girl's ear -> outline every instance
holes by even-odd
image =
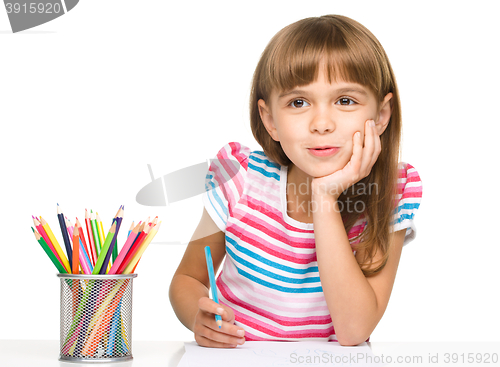
[[[258,102],[258,107],[260,116],[263,123],[266,129],[274,141],[279,141],[279,139],[277,131],[271,113],[270,108],[263,99],[259,99]]]
[[[385,97],[381,104],[380,110],[378,115],[378,119],[376,122],[376,126],[375,124],[378,134],[380,135],[384,132],[388,125],[392,112],[392,99],[393,95],[392,93],[388,93]]]

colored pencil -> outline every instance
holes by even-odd
[[[210,282],[210,286],[212,294],[213,301],[217,303],[218,304],[219,303],[218,298],[216,284],[212,258],[211,253],[210,247],[206,245],[205,250],[205,254],[207,266],[208,273]],[[220,329],[222,325],[222,320],[220,315],[217,314],[215,315],[216,323]]]
[[[103,244],[105,241],[106,237],[105,235],[102,221],[98,213],[96,212],[95,216],[96,220],[96,223],[99,235],[100,243]],[[101,247],[102,250],[102,245]]]
[[[81,242],[84,249],[85,261],[87,264],[89,269],[87,274],[91,274],[93,267],[91,259],[91,253],[89,247],[86,242],[83,229],[78,219],[79,218],[76,218],[75,229],[78,230],[80,237],[80,242]]]
[[[40,215],[40,222],[47,235],[56,251],[58,254],[64,266],[68,271],[69,274],[71,270],[71,268],[69,262],[66,256],[62,250],[50,227],[46,221]]]
[[[63,263],[49,238],[48,237],[46,233],[38,219],[33,216],[32,216],[35,227],[40,235],[41,235],[45,242],[48,246],[57,259],[60,264],[64,267]],[[68,268],[64,270],[68,271]]]
[[[80,254],[79,249],[80,244],[79,235],[78,231],[74,231],[73,236],[73,246],[72,253],[73,257],[72,268],[73,274],[79,274],[79,258]]]
[[[95,216],[91,209],[91,216],[90,221],[93,235],[96,252],[97,259],[98,259],[99,258],[102,244],[100,240],[99,232],[97,226]],[[97,261],[96,259],[96,263],[98,262]]]
[[[68,257],[68,259],[72,259],[72,254],[71,243],[69,238],[67,229],[62,211],[58,203],[57,205],[57,215],[59,222],[64,243],[66,248],[66,252]],[[70,265],[71,267],[71,262]]]
[[[122,262],[138,235],[139,229],[141,225],[141,221],[138,225],[131,230],[131,234],[129,235],[118,256],[113,265],[108,273],[109,274],[116,274],[116,272],[119,268]]]
[[[111,227],[108,233],[106,240],[100,253],[93,271],[92,274],[96,275],[97,274],[101,274],[100,272],[104,262],[106,255],[111,243],[115,233],[116,229],[116,223],[114,223]]]
[[[88,255],[84,247],[82,242],[82,238],[78,230],[75,230],[75,227],[74,227],[69,219],[65,217],[66,221],[66,225],[68,229],[68,233],[70,238],[73,238],[74,234],[78,232],[79,238],[79,262],[81,269],[82,270],[84,274],[91,274],[92,268],[92,266]]]
[[[32,227],[36,240],[38,241],[45,252],[49,257],[52,262],[60,273],[68,273],[56,257],[42,236]]]
[[[150,233],[149,233],[137,252],[130,261],[126,268],[124,269],[123,274],[128,274],[132,273],[132,271],[136,266],[145,250],[146,250],[152,240],[159,229],[161,225],[160,221],[156,226],[151,229]]]
[[[113,246],[115,246],[117,241],[117,237],[120,226],[122,219],[119,215],[114,223],[116,227],[116,229],[112,239],[110,245],[107,249],[103,247],[102,251],[105,251],[105,256],[104,261],[99,274],[106,274],[106,270],[109,264],[109,261],[111,257],[113,249]]]
[[[139,234],[135,240],[132,246],[127,253],[116,273],[117,274],[122,274],[124,270],[129,263],[132,258],[138,250],[143,241],[149,232],[150,228],[146,225],[148,223],[144,222],[139,229]]]
[[[118,255],[118,245],[114,245],[113,247],[112,256],[112,260],[113,264],[115,262]],[[123,219],[124,208],[123,204],[121,207],[122,217]],[[117,215],[116,218],[118,215],[117,213]],[[116,239],[115,240],[116,242]]]
[[[105,241],[106,237],[105,235],[102,221],[98,213],[96,211],[96,225],[98,229],[99,237],[101,246],[101,250],[102,252],[102,247]],[[108,262],[106,266],[101,267],[101,274],[105,274],[106,272],[106,268],[108,271],[110,267]],[[104,268],[104,273],[103,271]]]
[[[86,208],[85,211],[85,221],[88,239],[89,239],[89,244],[91,255],[92,264],[94,267],[97,260],[97,258],[95,250],[95,246],[93,237],[92,233],[92,229],[90,220],[90,216]]]

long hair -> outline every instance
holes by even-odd
[[[377,97],[378,109],[386,94],[392,93],[391,107],[392,111],[388,126],[380,136],[382,151],[368,176],[343,192],[339,198],[339,207],[347,234],[361,214],[366,217],[368,224],[358,238],[357,250],[364,250],[365,257],[360,263],[360,267],[366,277],[379,272],[386,264],[392,240],[390,229],[395,204],[394,200],[397,186],[401,131],[401,107],[395,76],[385,51],[374,35],[361,24],[347,17],[338,15],[326,15],[303,19],[284,28],[273,37],[263,52],[254,73],[250,101],[250,118],[253,135],[268,157],[281,165],[288,166],[291,162],[284,152],[279,142],[273,140],[265,128],[258,111],[258,100],[262,99],[268,103],[272,90],[285,91],[314,82],[318,77],[320,61],[325,62],[329,82],[340,80],[360,84],[366,87]],[[356,202],[355,208],[364,208],[363,214],[356,210],[348,210],[348,203]],[[381,251],[382,259],[375,265],[372,260],[377,251]]]

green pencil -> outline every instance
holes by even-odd
[[[115,232],[116,228],[116,222],[114,222],[109,231],[105,241],[102,247],[101,251],[94,268],[91,274],[98,275],[102,266],[108,251],[111,243],[114,237]]]
[[[91,209],[91,218],[90,223],[91,221],[92,230],[94,241],[96,252],[96,254],[97,258],[100,254],[101,248],[102,246],[100,238],[98,231],[97,223],[96,219],[95,214],[93,214]]]
[[[32,227],[31,227],[34,233],[37,240],[40,244],[53,263],[56,267],[60,273],[66,273],[67,275],[67,272],[64,268],[51,250],[48,246],[46,242],[40,234]]]

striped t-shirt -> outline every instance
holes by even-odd
[[[203,195],[204,206],[220,230],[225,232],[226,254],[222,269],[216,281],[219,301],[235,310],[235,324],[245,329],[246,341],[264,340],[285,341],[310,340],[322,340],[337,341],[334,328],[322,290],[316,258],[313,224],[300,222],[288,216],[286,196],[287,168],[272,161],[261,151],[251,151],[246,147],[234,142],[226,145],[218,152],[217,159],[212,161],[206,177],[206,191]],[[413,220],[421,199],[422,190],[419,175],[410,164],[401,163],[398,184],[398,206],[394,214],[393,230],[398,231],[406,228],[405,245],[415,237],[416,232]],[[355,237],[362,233],[366,225],[364,217],[358,220],[347,236],[353,245]]]

